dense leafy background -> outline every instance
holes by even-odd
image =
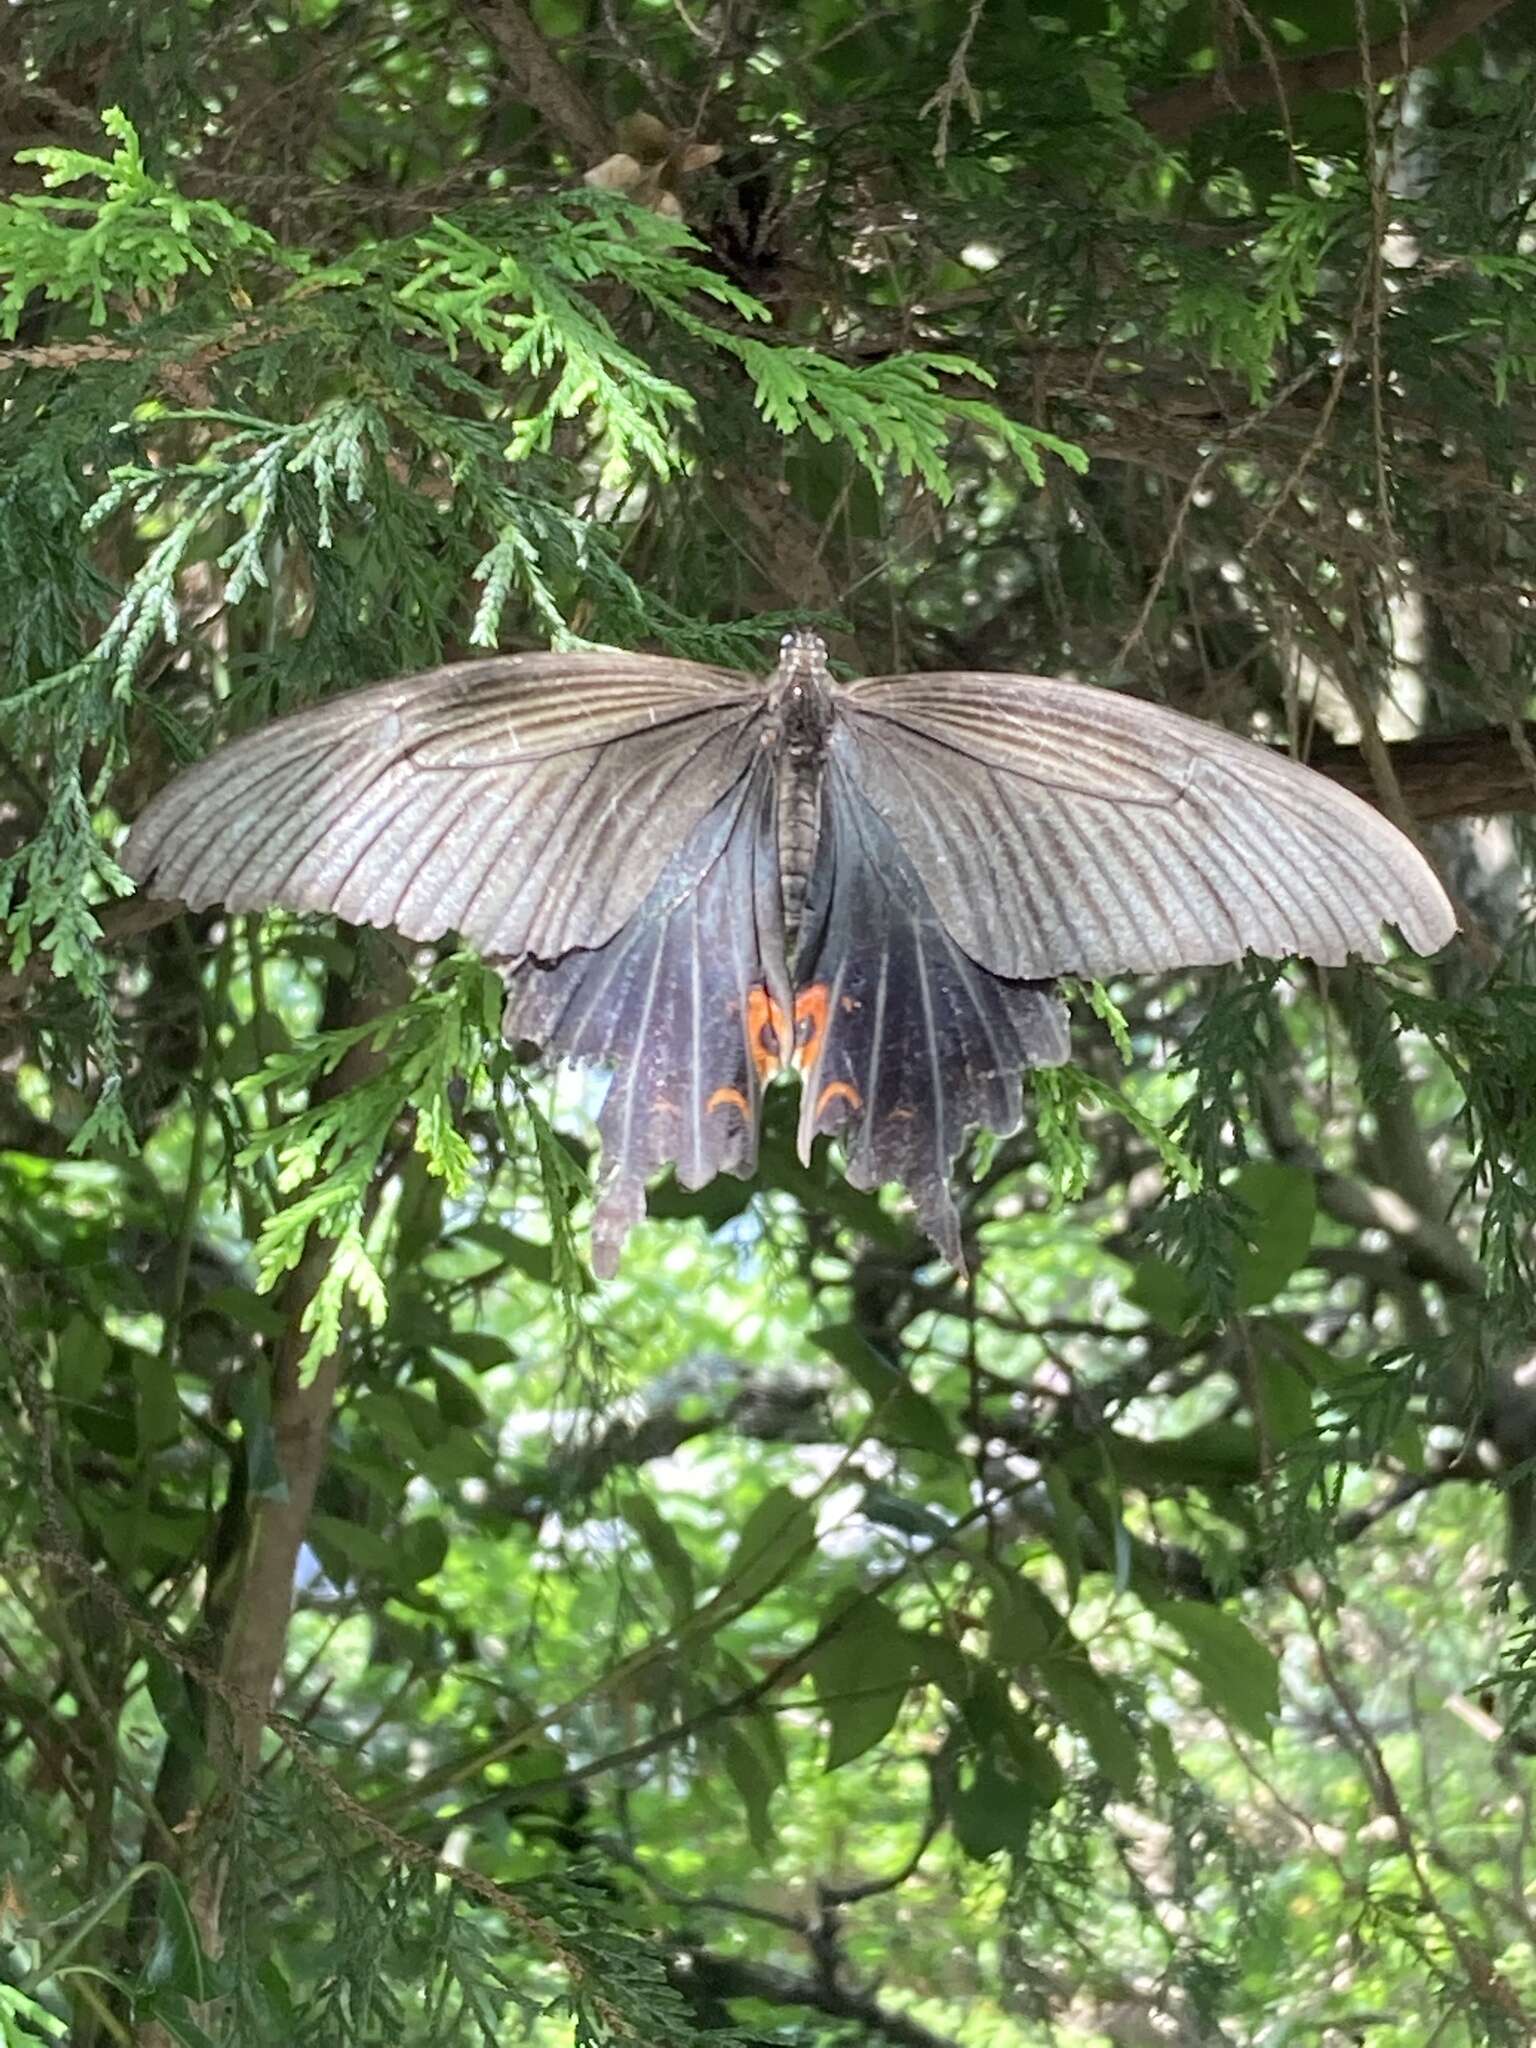
[[[1536,2031],[1529,1860],[1536,1008],[1526,976],[1536,249],[1528,219],[1536,113],[1531,0],[1147,4],[825,0],[23,1],[0,47],[0,130],[17,154],[0,214],[0,876],[10,931],[0,1086],[6,1576],[0,1606],[0,2038],[13,2043],[898,2043],[898,2048],[1527,2042]],[[964,1196],[974,1281],[936,1266],[899,1207],[795,1164],[776,1100],[758,1183],[658,1189],[617,1284],[594,1290],[581,1262],[591,1085],[517,1064],[485,969],[310,920],[173,916],[132,898],[111,857],[123,825],[181,761],[283,708],[484,647],[608,641],[757,666],[788,617],[814,620],[858,667],[985,666],[1086,675],[1312,751],[1426,839],[1464,905],[1466,937],[1433,967],[1183,977],[1078,993],[1079,1065],[1039,1080],[1027,1129],[978,1153]]]

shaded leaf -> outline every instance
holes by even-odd
[[[730,1722],[720,1745],[726,1770],[741,1799],[752,1844],[763,1857],[772,1852],[773,1840],[769,1816],[770,1799],[784,1777],[782,1758],[759,1724],[768,1717],[754,1714]]]
[[[485,1332],[464,1330],[445,1326],[435,1333],[432,1340],[434,1347],[462,1360],[478,1371],[490,1370],[509,1361],[514,1356],[511,1347],[502,1339]]]
[[[1080,1651],[1050,1656],[1039,1668],[1047,1692],[1067,1722],[1083,1736],[1096,1763],[1120,1793],[1128,1797],[1134,1792],[1139,1774],[1139,1748],[1136,1735],[1119,1710],[1107,1685]]]
[[[210,1996],[209,1968],[185,1894],[174,1876],[162,1868],[157,1883],[157,1939],[143,1971],[148,1988],[169,1988],[200,2004]]]
[[[872,1487],[866,1491],[863,1502],[864,1512],[871,1521],[909,1536],[921,1537],[933,1542],[947,1542],[953,1533],[951,1524],[932,1510],[920,1503],[895,1494],[886,1488]]]
[[[1235,1262],[1236,1306],[1241,1310],[1263,1305],[1275,1296],[1304,1261],[1311,1242],[1316,1213],[1316,1189],[1313,1174],[1301,1168],[1270,1162],[1253,1162],[1243,1167],[1230,1185],[1248,1213],[1242,1220],[1244,1243]]]
[[[1162,1442],[1142,1442],[1117,1434],[1104,1439],[1107,1456],[1122,1485],[1144,1485],[1154,1490],[1171,1485],[1187,1484],[1226,1488],[1253,1483],[1261,1474],[1260,1446],[1255,1430],[1244,1425],[1224,1422],[1210,1424]]]
[[[339,1584],[358,1573],[396,1584],[401,1578],[401,1559],[397,1546],[370,1529],[329,1514],[311,1514],[306,1533],[307,1539],[320,1558],[328,1577]]]
[[[1030,1788],[988,1760],[980,1764],[969,1784],[956,1786],[949,1796],[950,1819],[957,1839],[966,1855],[976,1861],[984,1861],[1003,1850],[1024,1854],[1043,1806]]]
[[[1282,1448],[1312,1434],[1314,1420],[1311,1390],[1305,1378],[1289,1363],[1261,1352],[1254,1361],[1256,1393],[1265,1435],[1273,1447]]]
[[[448,1242],[450,1246],[465,1243],[494,1252],[505,1265],[544,1286],[551,1286],[553,1277],[553,1256],[549,1246],[521,1235],[501,1225],[480,1221],[457,1232]],[[487,1338],[487,1343],[500,1341]],[[471,1358],[469,1352],[459,1354]]]
[[[815,1519],[810,1507],[785,1488],[776,1486],[757,1504],[743,1529],[716,1597],[728,1597],[733,1606],[749,1607],[782,1578],[808,1561],[815,1545]]]
[[[1032,1723],[1016,1705],[1005,1680],[994,1670],[978,1663],[973,1670],[970,1690],[964,1704],[964,1718],[979,1745],[1003,1762],[1043,1808],[1058,1800],[1064,1785],[1063,1773],[1053,1753],[1034,1731]]]
[[[1135,1261],[1131,1280],[1125,1291],[1127,1300],[1141,1309],[1164,1330],[1177,1336],[1193,1317],[1199,1304],[1199,1292],[1187,1274],[1174,1262],[1160,1255],[1150,1254]]]
[[[147,1648],[144,1653],[147,1692],[169,1743],[199,1759],[205,1754],[202,1732],[188,1695],[187,1682],[182,1673],[157,1651]]]
[[[215,2039],[188,2017],[184,2010],[172,2010],[172,2004],[179,2007],[182,2002],[179,1997],[172,2001],[157,1996],[141,2003],[139,2010],[145,2019],[152,2019],[165,2034],[182,2048],[220,2048]]]
[[[896,1721],[914,1674],[914,1644],[880,1600],[868,1596],[857,1599],[844,1614],[836,1633],[818,1648],[810,1668],[819,1704],[831,1727],[825,1769],[834,1770],[878,1743]]]
[[[270,1387],[265,1377],[248,1369],[238,1374],[231,1389],[230,1403],[233,1414],[240,1423],[245,1447],[247,1485],[253,1497],[284,1501],[288,1496],[287,1483],[279,1462],[276,1439],[270,1419]]]
[[[1055,1548],[1065,1570],[1071,1599],[1075,1602],[1083,1573],[1083,1562],[1079,1532],[1083,1512],[1076,1499],[1069,1478],[1060,1465],[1053,1462],[1045,1467],[1043,1477],[1052,1510],[1052,1535]]]
[[[181,1433],[181,1415],[174,1371],[165,1353],[133,1351],[132,1371],[136,1392],[136,1416],[140,1450],[163,1448],[178,1441]]]
[[[971,1661],[947,1635],[934,1631],[912,1634],[910,1639],[915,1670],[921,1677],[934,1684],[955,1704],[964,1705],[971,1691]]]
[[[56,1341],[55,1388],[60,1399],[67,1401],[90,1401],[101,1391],[112,1356],[112,1341],[98,1322],[77,1311],[70,1315]]]
[[[953,1457],[953,1437],[941,1410],[873,1347],[854,1325],[844,1324],[825,1326],[812,1334],[812,1342],[843,1368],[874,1404],[869,1429],[882,1440]]]
[[[487,1416],[485,1405],[472,1387],[450,1368],[434,1361],[428,1376],[433,1388],[436,1406],[442,1419],[449,1429],[458,1428],[477,1429],[485,1423]]]
[[[987,1612],[991,1653],[1000,1665],[1015,1670],[1036,1664],[1070,1637],[1065,1622],[1043,1591],[1027,1575],[993,1564],[986,1571],[994,1592]]]
[[[1269,1741],[1280,1704],[1278,1663],[1274,1655],[1237,1615],[1205,1603],[1190,1601],[1157,1602],[1150,1611],[1180,1637],[1184,1646],[1178,1657],[1195,1679],[1210,1706],[1260,1741]]]
[[[681,1623],[692,1612],[695,1602],[695,1581],[692,1561],[686,1549],[649,1496],[636,1492],[628,1496],[623,1505],[624,1516],[641,1540],[667,1596],[674,1622]]]
[[[414,1520],[406,1525],[399,1545],[400,1563],[397,1578],[415,1584],[435,1575],[445,1562],[449,1549],[449,1539],[446,1524],[439,1518],[432,1517]]]

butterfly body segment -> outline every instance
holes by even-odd
[[[1450,938],[1455,914],[1423,856],[1368,805],[1285,757],[1175,713],[1080,683],[979,672],[836,681],[817,635],[797,629],[767,680],[658,657],[603,652],[496,657],[364,689],[276,722],[216,752],[163,790],[131,830],[122,861],[135,879],[192,905],[325,911],[425,940],[455,929],[501,968],[508,1035],[613,1071],[598,1123],[603,1159],[594,1229],[594,1266],[611,1272],[652,1175],[670,1163],[685,1187],[755,1168],[762,1089],[789,1070],[801,1077],[800,1152],[835,1134],[855,1186],[902,1182],[926,1231],[957,1267],[964,1257],[950,1174],[970,1129],[1013,1130],[1022,1116],[1022,1070],[1067,1059],[1069,1035],[1054,980],[1298,953],[1325,962],[1381,957],[1384,919],[1424,953]]]

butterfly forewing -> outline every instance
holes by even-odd
[[[276,722],[224,748],[171,784],[133,826],[122,859],[133,877],[192,905],[325,911],[427,940],[454,929],[492,956],[549,958],[606,941],[639,908],[667,861],[750,761],[764,702],[760,688],[728,672],[638,655],[584,653],[506,657],[463,664],[355,692]]]
[[[869,679],[839,688],[837,707],[854,746],[852,773],[904,848],[950,931],[975,961],[1018,978],[1145,971],[1235,961],[1248,952],[1338,964],[1351,955],[1382,958],[1382,921],[1395,923],[1416,951],[1435,952],[1455,930],[1455,914],[1428,864],[1408,840],[1362,800],[1275,752],[1168,710],[1109,691],[1042,678],[966,671]]]

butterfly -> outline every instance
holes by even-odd
[[[611,1274],[652,1175],[670,1163],[684,1187],[754,1171],[763,1088],[782,1072],[800,1075],[799,1151],[832,1133],[855,1187],[901,1183],[925,1232],[957,1269],[964,1261],[951,1172],[970,1131],[1019,1126],[1023,1070],[1068,1059],[1067,1018],[1054,982],[1299,954],[1325,964],[1382,957],[1385,920],[1422,954],[1448,942],[1456,914],[1425,858],[1369,804],[1281,754],[1176,712],[1093,686],[1011,673],[919,673],[840,682],[816,633],[795,629],[767,679],[663,657],[602,651],[488,657],[365,688],[276,721],[219,749],[161,791],[130,830],[122,863],[138,882],[191,906],[324,912],[426,942],[456,930],[504,975],[507,1036],[613,1072],[597,1125],[603,1151],[593,1231],[594,1269]]]

